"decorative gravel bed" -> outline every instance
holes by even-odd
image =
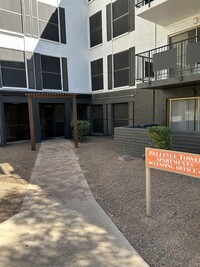
[[[118,159],[118,155],[114,148],[114,142],[112,138],[98,137],[89,137],[87,141],[81,144],[76,151],[79,161],[89,185],[97,201],[137,251],[151,267],[200,267],[200,179],[154,170],[152,173],[152,217],[146,217],[145,212],[145,163],[143,159],[135,158],[131,161],[122,161]]]
[[[24,196],[27,189],[28,183],[30,179],[32,170],[38,153],[38,147],[36,151],[31,151],[30,146],[30,142],[20,142],[18,143],[12,143],[4,147],[0,147],[0,223],[8,219],[16,214],[20,211]]]

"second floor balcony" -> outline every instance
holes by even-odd
[[[136,11],[136,15],[147,20],[160,25],[162,26],[166,26],[173,23],[183,20],[189,17],[194,16],[199,13],[200,13],[200,5],[199,0],[144,0],[135,0]]]
[[[136,80],[138,88],[168,88],[174,86],[181,85],[185,86],[198,84],[200,80],[200,35],[195,36],[195,37],[156,48],[142,53],[136,54]]]

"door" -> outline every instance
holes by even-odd
[[[52,105],[40,105],[40,119],[41,131],[41,135],[42,139],[47,139],[55,136],[55,131],[54,114],[54,106]]]

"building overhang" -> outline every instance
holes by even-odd
[[[136,10],[136,15],[142,18],[162,26],[166,26],[175,22],[183,20],[189,17],[195,16],[196,14],[200,13],[200,7],[199,0],[189,0],[191,1],[185,0],[155,0],[151,2],[150,1],[150,5],[147,4],[137,9]],[[198,18],[194,17],[194,23],[198,23]]]
[[[181,87],[188,87],[200,85],[200,74],[195,74],[197,75],[191,75],[185,76],[181,78],[175,77],[177,78],[171,78],[164,80],[153,81],[140,83],[137,84],[137,88],[140,89],[167,89]]]

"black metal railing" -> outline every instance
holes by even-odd
[[[135,3],[136,8],[140,8],[145,5],[148,5],[150,7],[152,1],[155,1],[153,0],[136,0]]]
[[[142,53],[136,54],[136,81],[141,82],[148,82],[167,79],[177,77],[179,77],[181,80],[183,76],[196,74],[200,74],[200,61],[195,63],[189,63],[188,56],[188,45],[194,43],[199,42],[199,48],[200,46],[200,35],[195,36],[195,37],[163,46],[158,48],[153,49]],[[166,62],[163,58],[163,54],[165,54]],[[171,60],[172,64],[170,66],[169,62]],[[170,59],[166,58],[169,54]],[[167,53],[161,53],[165,51]]]

